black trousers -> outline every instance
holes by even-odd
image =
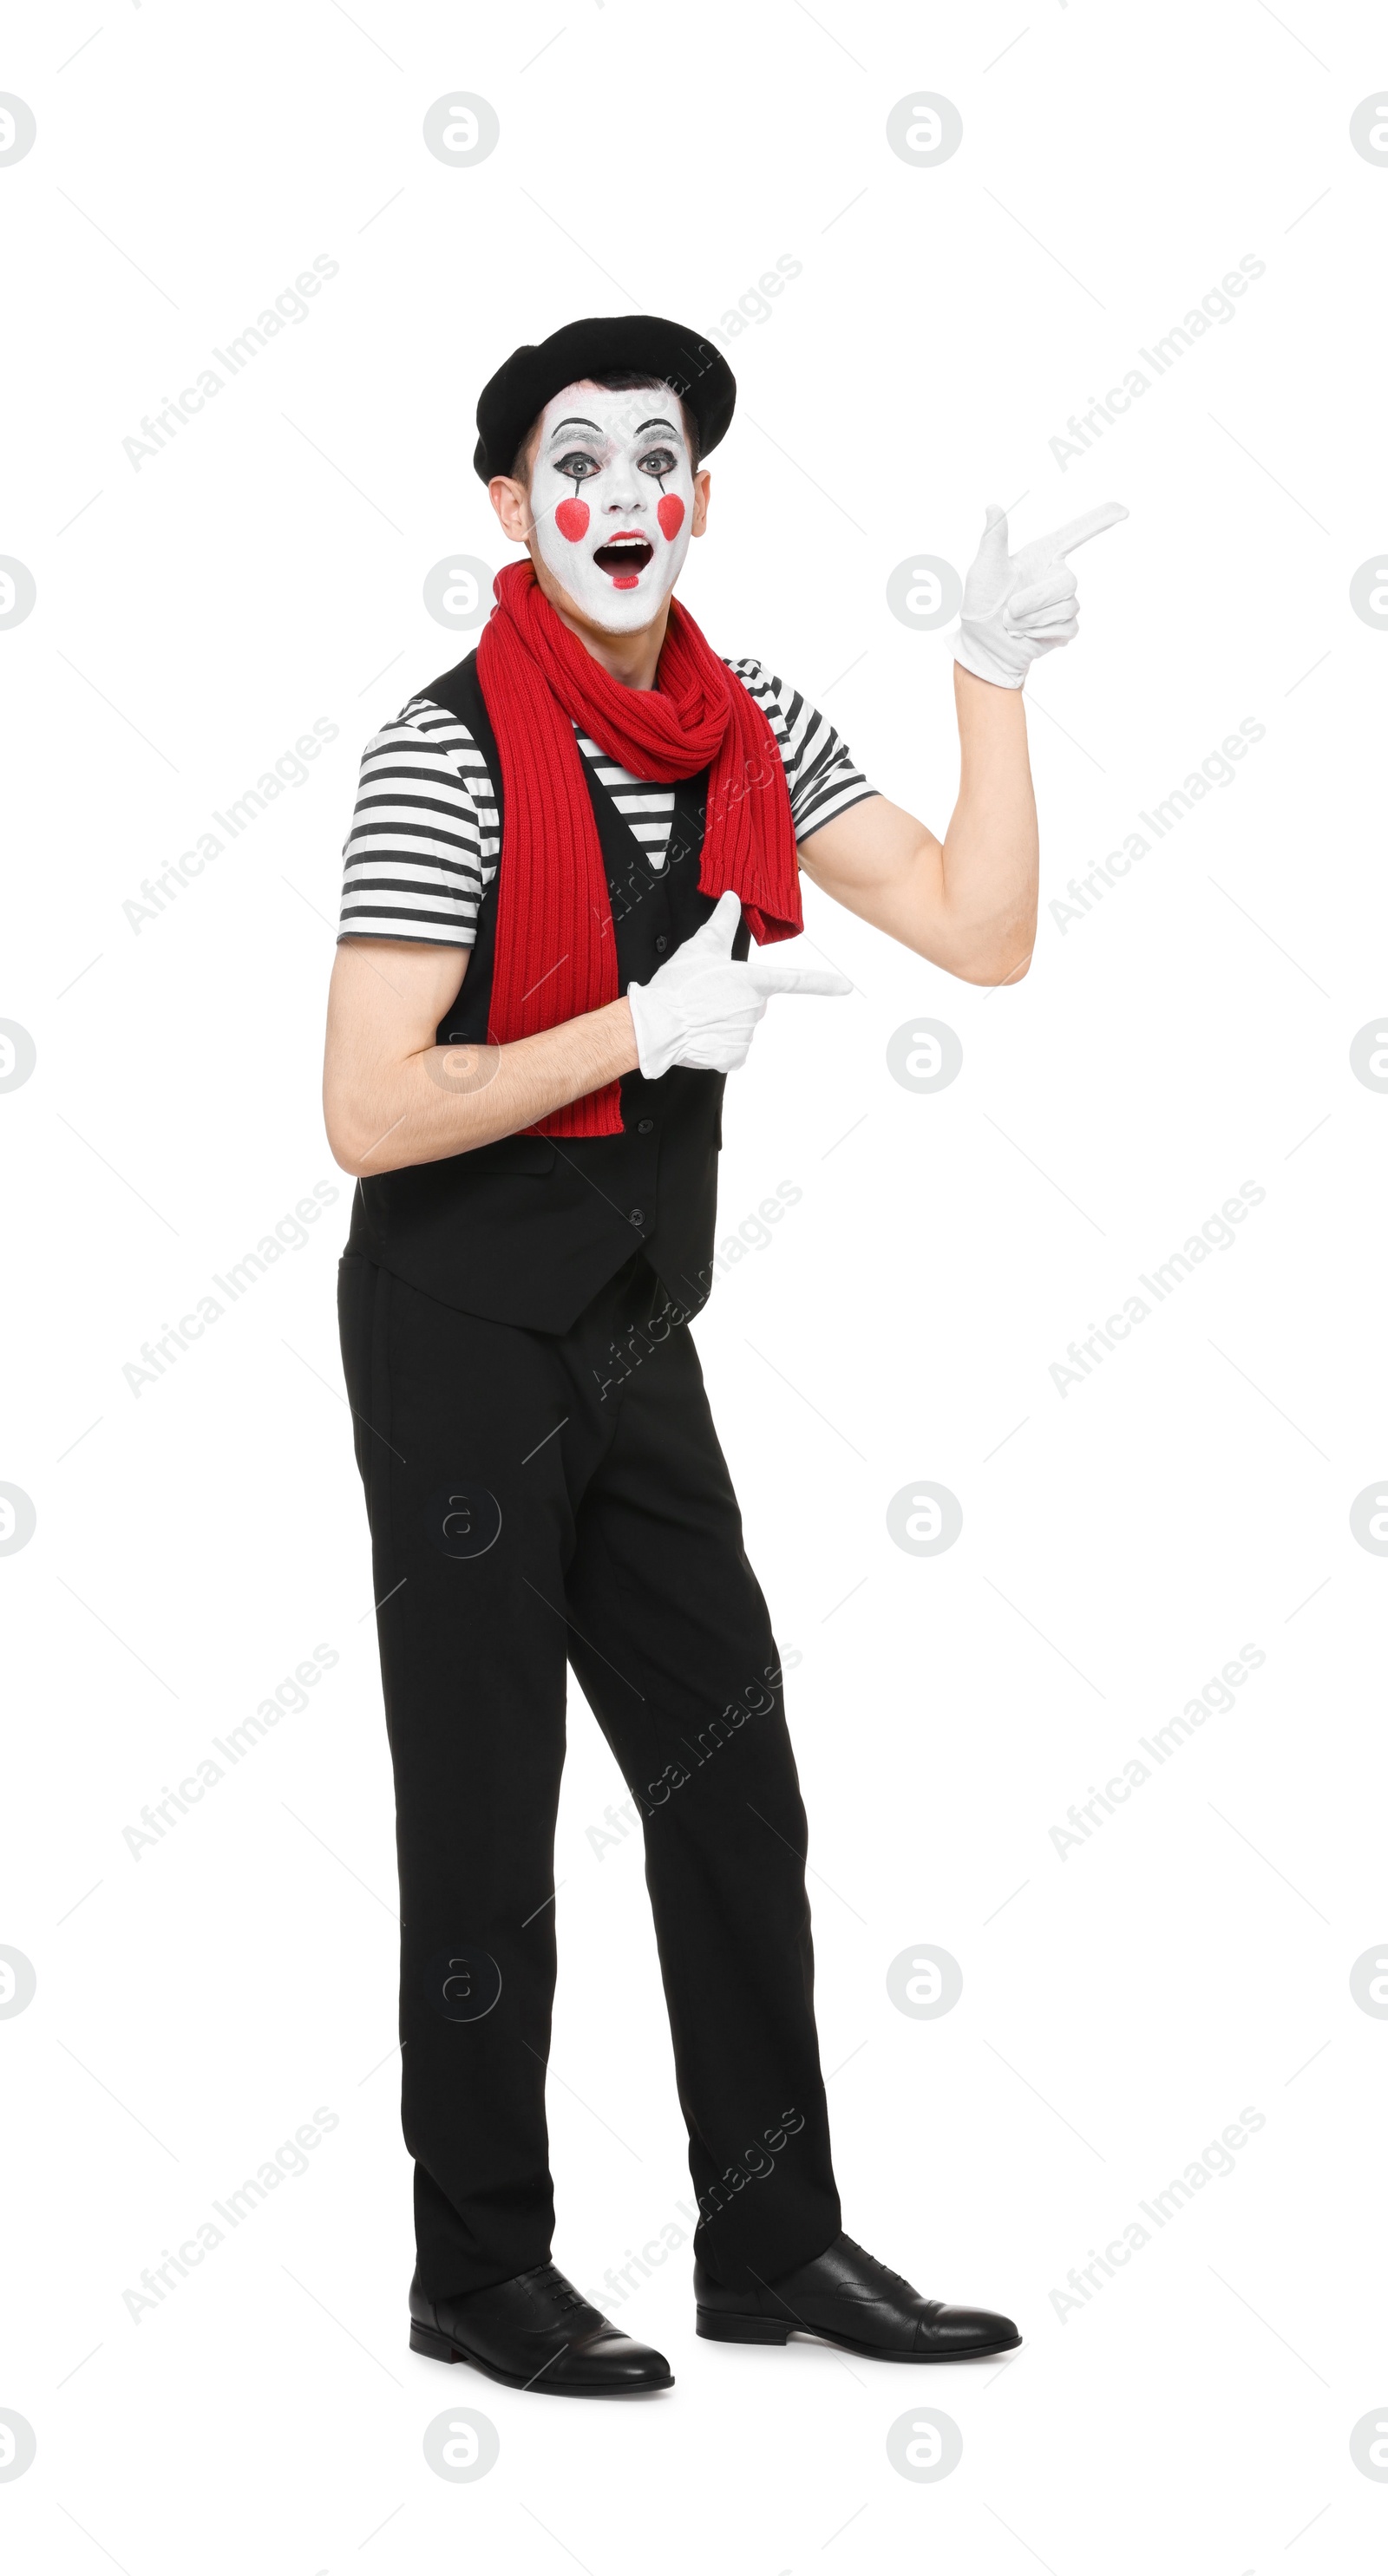
[[[705,2263],[729,2287],[772,2277],[825,2250],[840,2228],[813,2011],[813,1958],[803,1862],[807,1835],[766,1603],[743,1550],[740,1517],[687,1325],[672,1321],[662,1288],[638,1253],[561,1336],[500,1324],[445,1307],[365,1260],[348,1256],[340,1269],[341,1346],[372,1535],[385,1710],[395,1781],[400,1889],[404,2137],[414,2161],[420,2279],[432,2298],[491,2285],[548,2259],[554,2218],[544,2100],[555,1974],[554,1831],[565,1746],[566,1663],[571,1664],[643,1818],[646,1864]]]

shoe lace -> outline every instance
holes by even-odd
[[[912,2286],[903,2275],[884,2264],[856,2241],[844,2235],[844,2243],[885,2279],[895,2282],[908,2289]]]
[[[556,2266],[550,2265],[538,2274],[534,2283],[535,2292],[546,2296],[554,2307],[562,2311],[585,2306],[583,2296],[565,2279]]]

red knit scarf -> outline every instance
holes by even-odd
[[[654,690],[630,689],[613,680],[557,615],[527,562],[504,567],[494,583],[497,602],[479,641],[478,672],[500,756],[504,822],[488,1037],[503,1044],[560,1024],[618,998],[618,960],[605,867],[573,722],[636,778],[665,784],[711,769],[698,887],[711,897],[735,889],[755,940],[766,944],[797,934],[803,926],[795,838],[784,768],[768,722],[741,684],[713,653],[693,619],[672,601]],[[553,1112],[527,1132],[571,1137],[621,1133],[620,1086],[614,1082]]]

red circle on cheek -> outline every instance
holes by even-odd
[[[561,534],[569,541],[576,543],[582,540],[588,530],[590,519],[589,506],[578,498],[570,498],[558,503],[554,513],[555,523]]]
[[[678,534],[685,518],[685,506],[683,500],[676,495],[665,495],[659,501],[657,515],[662,532],[667,540],[672,542]]]

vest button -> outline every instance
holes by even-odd
[[[640,1226],[644,1220],[644,1211],[640,1208],[633,1208],[629,1213],[629,1222],[635,1226]]]
[[[658,954],[664,954],[669,944],[666,936],[661,935],[656,938],[654,945]]]
[[[651,1132],[655,1122],[649,1118],[643,1118],[637,1122],[637,1132],[644,1135]]]

